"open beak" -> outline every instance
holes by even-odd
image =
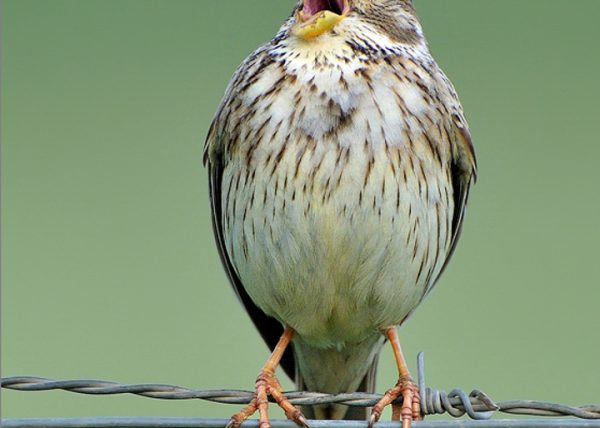
[[[307,40],[314,38],[334,28],[340,22],[344,19],[350,10],[347,0],[303,0],[303,7],[298,12],[296,17],[297,21],[292,30],[293,34],[298,37]]]

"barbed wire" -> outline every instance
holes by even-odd
[[[225,428],[229,420],[222,419],[189,418],[167,417],[95,417],[91,418],[55,418],[33,419],[2,419],[2,428]],[[567,419],[563,418],[549,420],[550,419],[517,419],[513,420],[497,419],[483,421],[463,419],[447,420],[430,420],[413,422],[413,428],[600,428],[600,420]],[[310,420],[310,428],[367,428],[368,421]],[[271,428],[298,428],[293,421],[277,419],[271,419]],[[381,421],[376,424],[376,428],[400,428],[402,422],[396,421]],[[260,428],[258,419],[244,421],[243,428]]]
[[[423,415],[448,414],[454,417],[460,417],[466,414],[471,418],[477,420],[487,420],[496,412],[534,416],[569,416],[582,419],[600,419],[600,405],[588,405],[577,407],[547,402],[527,400],[495,401],[482,391],[476,389],[467,394],[463,389],[454,389],[449,393],[426,386],[423,352],[418,357],[418,380],[421,398],[421,411]],[[199,390],[164,384],[121,384],[113,382],[97,380],[73,380],[59,381],[36,377],[21,377],[0,378],[2,388],[21,391],[38,391],[61,390],[75,393],[97,395],[132,394],[149,398],[168,400],[200,399],[218,403],[240,405],[249,403],[255,397],[253,392],[241,390]],[[377,403],[382,396],[378,394],[356,393],[338,394],[334,395],[310,392],[287,392],[286,396],[294,405],[340,404],[358,407],[369,407]],[[400,398],[396,404],[402,403]]]

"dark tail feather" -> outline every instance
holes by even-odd
[[[378,353],[372,364],[369,368],[358,389],[357,392],[374,393],[376,385],[376,378],[379,355]],[[361,407],[349,407],[344,419],[347,420],[367,420],[370,415],[371,408]]]
[[[318,406],[302,406],[301,410],[306,418],[311,419],[325,419],[327,420],[334,419],[334,412],[339,414],[339,407],[346,407],[347,411],[343,417],[344,420],[367,420],[370,415],[371,408],[334,405],[320,405]],[[375,393],[377,366],[378,364],[379,354],[377,354],[358,388],[356,392]],[[306,389],[296,364],[296,381],[298,389],[302,391]]]

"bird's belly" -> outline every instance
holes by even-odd
[[[414,167],[419,159],[410,162],[402,156],[375,155],[371,158],[353,154],[352,150],[315,148],[311,155],[301,155],[290,147],[274,169],[268,165],[255,167],[233,162],[224,172],[223,184],[224,230],[226,246],[241,280],[252,299],[263,311],[295,329],[304,341],[315,346],[338,346],[363,340],[376,331],[402,322],[422,299],[441,269],[449,244],[452,204],[447,195],[445,171],[430,165],[431,170],[425,172]]]

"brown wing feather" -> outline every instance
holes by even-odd
[[[456,248],[457,243],[461,233],[465,213],[471,185],[476,181],[477,173],[477,163],[471,136],[465,124],[464,118],[455,113],[452,118],[454,123],[455,136],[453,160],[451,166],[451,174],[454,205],[454,210],[452,224],[452,231],[449,251],[439,274],[429,286],[425,296],[429,293],[446,268]]]

